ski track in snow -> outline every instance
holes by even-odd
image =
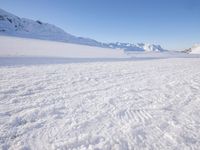
[[[199,150],[200,144],[200,60],[195,58],[174,59],[170,59],[137,61],[110,62],[103,62],[60,64],[53,65],[5,66],[0,67],[0,148],[4,150],[9,149],[22,149],[26,150],[33,149],[43,150],[56,149],[62,150],[67,149],[130,149],[191,149]]]

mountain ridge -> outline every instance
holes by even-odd
[[[0,9],[0,35],[5,35],[21,37],[39,39],[45,40],[49,40],[63,42],[77,44],[92,46],[107,48],[118,49],[122,49],[126,51],[155,51],[159,52],[162,51],[166,51],[159,45],[151,44],[139,43],[135,44],[129,43],[122,43],[118,42],[114,43],[107,43],[99,42],[95,40],[89,38],[79,37],[66,32],[62,29],[54,25],[37,20],[36,21],[29,19],[25,18],[21,18],[6,11],[2,9]]]

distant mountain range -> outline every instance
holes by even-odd
[[[78,37],[70,34],[66,32],[60,28],[54,25],[48,24],[38,20],[36,21],[24,18],[21,18],[5,11],[1,9],[0,10],[0,35],[6,35],[13,36],[30,38],[48,40],[64,42],[78,44],[93,46],[106,48],[121,49],[125,50],[126,51],[166,51],[159,45],[140,43],[136,44],[128,43],[122,43],[118,42],[114,43],[104,43],[88,38]]]

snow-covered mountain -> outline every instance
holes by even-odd
[[[184,50],[184,52],[194,54],[200,54],[200,44],[196,44],[191,47],[191,48]]]
[[[117,48],[124,49],[126,51],[166,51],[159,45],[149,44],[139,43],[135,44],[125,43],[121,43],[117,42],[115,43],[110,43],[109,42],[108,47],[113,48]]]
[[[73,43],[88,45],[95,46],[101,46],[101,43],[91,39],[87,38],[77,37],[66,32],[58,27],[55,26],[47,23],[44,23],[40,21],[39,20],[35,21],[28,19],[24,18],[20,18],[1,9],[0,10],[0,35],[8,35],[22,37],[33,38],[40,39],[57,41]]]
[[[47,23],[43,23],[43,22],[38,20],[36,21],[24,18],[21,18],[5,11],[1,9],[0,10],[0,35],[5,35],[21,37],[32,38],[38,39],[49,40],[64,42],[71,43],[100,47],[118,49],[122,49],[128,51],[164,51],[164,49],[159,45],[147,44],[141,43],[137,44],[125,43],[118,43],[120,42],[112,43],[104,43],[88,38],[78,37],[70,34],[58,27]]]

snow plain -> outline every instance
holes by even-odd
[[[0,149],[5,150],[33,150],[31,149],[44,150],[87,149],[91,150],[96,149],[109,150],[144,149],[149,150],[172,149],[185,150],[189,149],[200,150],[200,59],[198,55],[190,55],[179,53],[125,53],[120,50],[112,50],[108,52],[106,49],[61,43],[44,41],[1,37],[0,42],[0,134]],[[90,54],[90,50],[99,51]],[[55,54],[58,58],[49,58]],[[71,58],[75,57],[79,59]]]
[[[200,146],[200,62],[199,58],[174,58],[170,59],[162,59],[134,61],[102,62],[79,63],[34,65],[4,66],[0,66],[0,148],[4,150],[11,149],[21,149],[25,150],[34,149],[42,150],[47,149],[120,149],[193,149],[198,150]]]

